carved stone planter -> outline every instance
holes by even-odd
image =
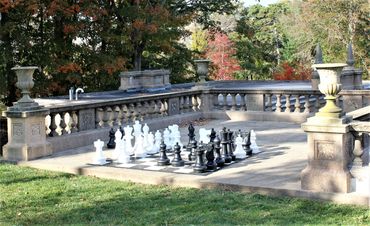
[[[194,60],[197,66],[197,71],[196,69],[197,74],[199,77],[199,83],[203,84],[204,82],[205,84],[208,73],[208,68],[210,61],[210,60],[205,59],[201,59],[199,60]]]

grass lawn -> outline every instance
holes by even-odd
[[[370,225],[370,213],[369,209],[359,207],[333,204],[289,198],[275,198],[253,194],[247,194],[218,190],[204,190],[143,185],[96,178],[44,171],[13,165],[0,163],[0,225],[27,225],[34,224],[51,225],[74,224],[97,225],[115,225],[119,224],[128,225],[187,225],[191,224],[202,225],[268,224],[273,225],[333,224],[356,225]]]

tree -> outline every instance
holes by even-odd
[[[282,14],[286,13],[288,9],[286,4],[282,3],[277,4],[273,4],[266,7],[259,5],[255,5],[244,9],[241,13],[241,17],[237,22],[236,33],[232,38],[236,44],[236,55],[243,70],[238,76],[244,78],[250,77],[252,79],[264,79],[271,78],[272,74],[273,68],[279,65],[282,57],[281,50],[284,45],[284,36],[279,30],[278,17]]]
[[[233,42],[229,39],[227,35],[223,33],[215,33],[212,38],[209,39],[208,44],[206,55],[208,59],[210,59],[212,63],[216,68],[211,75],[212,78],[216,80],[230,80],[234,78],[233,75],[236,72],[240,70],[240,67],[237,60],[234,57],[236,51],[234,47]]]

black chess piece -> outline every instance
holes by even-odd
[[[251,142],[250,137],[251,139],[251,134],[249,131],[244,139],[245,146],[246,146],[244,150],[246,151],[246,155],[250,156],[252,155],[252,151],[254,151],[250,148]]]
[[[207,146],[206,157],[207,161],[206,166],[208,170],[215,170],[217,167],[217,165],[215,161],[214,150],[214,144],[210,142]]]
[[[213,144],[215,137],[216,139],[216,130],[215,132],[214,128],[211,129],[210,138],[210,142],[212,142]]]
[[[162,166],[169,165],[170,163],[170,161],[166,154],[166,145],[163,140],[160,145],[160,154],[159,158],[157,162],[158,166]]]
[[[194,140],[195,140],[195,130],[192,124],[190,122],[190,125],[188,127],[188,134],[189,140],[186,148],[187,150],[187,151],[191,152],[192,147],[191,145],[191,141]]]
[[[125,134],[123,126],[120,126],[119,129],[122,135],[121,138],[122,140]]]
[[[204,151],[204,147],[202,141],[196,150],[195,154],[196,156],[195,163],[193,167],[193,171],[198,173],[202,173],[206,171],[207,168],[205,164],[204,163],[204,157],[203,159]]]
[[[185,165],[185,161],[183,160],[182,160],[181,156],[180,152],[181,154],[181,148],[178,144],[177,142],[176,145],[174,147],[174,157],[172,161],[171,160],[171,165],[177,167],[183,166]]]
[[[116,145],[115,140],[115,132],[113,128],[111,128],[111,130],[109,132],[109,140],[107,144],[107,148],[110,149],[114,149]]]
[[[227,134],[228,132],[228,151],[230,158],[231,156],[232,161],[235,161],[236,160],[236,156],[233,153],[235,148],[234,145],[234,132],[229,129],[228,128]]]
[[[197,148],[197,142],[195,139],[191,141],[190,144],[190,152],[188,156],[189,161],[194,161],[195,159],[195,152]]]
[[[220,167],[224,166],[225,161],[224,159],[221,155],[221,147],[220,145],[221,141],[218,135],[217,135],[215,139],[214,140],[214,148],[216,156],[216,157],[215,161],[218,167]]]
[[[221,137],[222,153],[225,163],[229,163],[233,160],[232,159],[228,152],[228,134],[225,127],[224,127],[222,131],[220,133]]]

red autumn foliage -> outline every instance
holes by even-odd
[[[311,77],[311,69],[306,67],[302,64],[298,63],[291,65],[287,62],[283,62],[279,67],[277,71],[273,73],[273,76],[274,80],[309,80]]]
[[[215,70],[211,71],[211,77],[215,80],[232,80],[235,72],[240,70],[240,66],[238,60],[232,56],[237,52],[233,42],[229,39],[227,35],[222,33],[215,33],[213,39],[210,38],[208,41],[208,45],[206,55],[207,58],[211,60],[213,65],[215,66]]]
[[[74,63],[70,63],[63,65],[59,66],[58,70],[60,73],[64,73],[64,74],[76,72],[82,73],[82,69],[81,68],[78,64]]]

